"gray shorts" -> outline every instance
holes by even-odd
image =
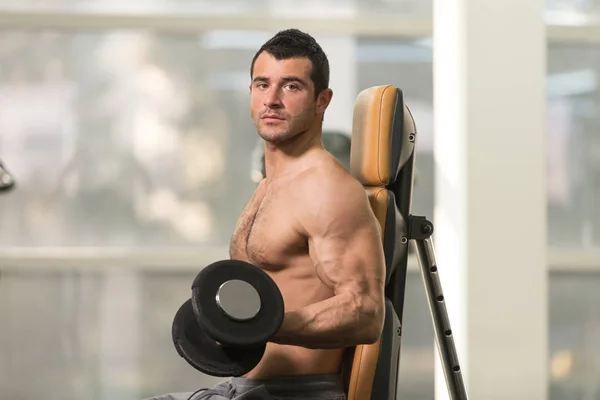
[[[347,400],[342,381],[340,375],[312,375],[293,377],[282,377],[258,379],[235,378],[219,384],[211,389],[200,389],[195,392],[167,394],[145,400]]]

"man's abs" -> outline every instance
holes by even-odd
[[[330,298],[334,294],[316,277],[315,268],[309,255],[306,240],[299,235],[293,227],[293,212],[285,207],[292,202],[285,198],[287,192],[273,187],[268,188],[262,182],[240,217],[232,238],[230,249],[231,258],[246,261],[264,270],[273,278],[282,293],[286,311],[295,310]],[[260,363],[246,377],[251,378],[297,375],[328,374],[339,372],[343,353],[342,349],[317,350],[300,347],[268,343],[266,351]]]
[[[342,349],[310,349],[303,347],[268,343],[265,354],[257,367],[246,376],[250,378],[277,376],[325,374],[339,373],[343,353]],[[329,298],[333,295],[328,288],[324,286],[315,274],[313,267],[308,256],[294,258],[290,265],[283,269],[271,272],[267,271],[275,281],[280,289],[284,300],[286,311],[296,310]]]
[[[295,346],[290,346],[280,345],[273,343],[268,343],[266,351],[260,363],[254,369],[244,376],[247,378],[261,378],[283,376],[308,375],[329,374],[337,374],[340,370],[341,360],[342,354],[340,350],[313,350]]]

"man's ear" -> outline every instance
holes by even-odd
[[[332,89],[328,88],[320,92],[320,94],[317,99],[317,108],[318,112],[323,113],[325,112],[331,101],[333,94],[333,93]]]

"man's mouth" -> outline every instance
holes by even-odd
[[[263,115],[261,118],[268,121],[273,121],[282,120],[284,119],[276,115],[268,114],[267,115]]]

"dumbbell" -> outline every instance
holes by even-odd
[[[196,277],[192,285],[192,295],[178,310],[172,323],[172,337],[177,353],[196,369],[208,375],[220,377],[241,376],[251,371],[261,360],[266,349],[266,344],[281,327],[284,315],[284,303],[280,290],[272,279],[261,269],[249,263],[237,260],[222,260],[206,266]]]
[[[9,191],[9,190],[14,188],[15,183],[14,180],[4,167],[0,161],[0,192],[5,191]]]

